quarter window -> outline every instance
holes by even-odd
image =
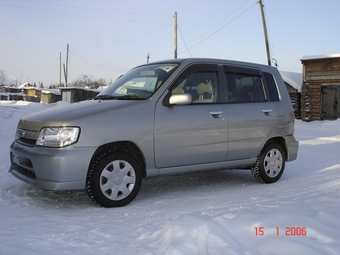
[[[280,101],[280,98],[276,83],[274,77],[269,73],[264,73],[264,76],[269,93],[271,101]]]

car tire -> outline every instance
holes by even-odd
[[[262,183],[273,183],[280,179],[283,173],[285,166],[285,156],[284,152],[282,148],[279,144],[275,143],[268,143],[263,149],[259,155],[256,163],[252,168],[252,173],[255,179]]]
[[[88,173],[86,183],[86,192],[94,203],[104,207],[118,207],[127,205],[136,197],[140,189],[142,181],[142,171],[139,162],[133,155],[126,151],[116,150],[106,150],[99,155],[91,164]]]

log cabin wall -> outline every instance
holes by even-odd
[[[301,119],[305,121],[321,120],[326,119],[333,119],[340,118],[339,100],[340,90],[340,54],[338,55],[333,55],[322,57],[317,57],[314,59],[311,57],[306,57],[301,59],[303,66],[303,83],[301,93]]]

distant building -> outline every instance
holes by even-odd
[[[295,118],[300,120],[301,116],[301,90],[303,81],[302,78],[302,73],[280,71],[282,77],[284,81],[291,100],[292,105],[294,112]]]
[[[306,56],[301,59],[303,66],[303,83],[301,91],[301,119],[305,121],[322,120],[332,120],[340,118],[340,108],[339,104],[340,94],[340,54],[330,54],[332,55],[312,56]]]
[[[13,86],[16,88],[21,88],[21,89],[29,87],[29,88],[34,87],[35,87],[35,86],[29,83],[24,83],[17,86]]]
[[[62,100],[61,92],[59,90],[55,89],[43,89],[41,92],[41,97],[40,102],[43,103],[49,104],[50,103],[54,103]]]
[[[62,100],[63,101],[67,102],[72,103],[78,102],[86,100],[93,98],[98,94],[100,93],[100,90],[89,89],[81,87],[60,87],[61,94]]]
[[[24,101],[35,102],[40,102],[41,96],[41,90],[36,88],[37,87],[29,87],[27,86],[23,88],[23,99]]]
[[[22,88],[6,86],[1,86],[0,96],[0,100],[23,100],[23,90]]]

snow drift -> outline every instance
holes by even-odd
[[[0,254],[160,254],[305,254],[340,254],[340,120],[305,123],[300,121],[296,121],[296,137],[300,142],[298,160],[286,164],[285,172],[279,181],[273,184],[260,184],[254,180],[250,172],[245,170],[212,171],[174,176],[164,176],[145,179],[140,192],[136,199],[127,207],[107,209],[93,205],[87,197],[84,191],[62,191],[56,192],[37,189],[19,181],[8,173],[9,164],[9,146],[14,139],[16,126],[19,119],[27,114],[61,105],[61,102],[49,105],[34,103],[7,101],[0,101],[0,205],[1,209],[0,240]]]

